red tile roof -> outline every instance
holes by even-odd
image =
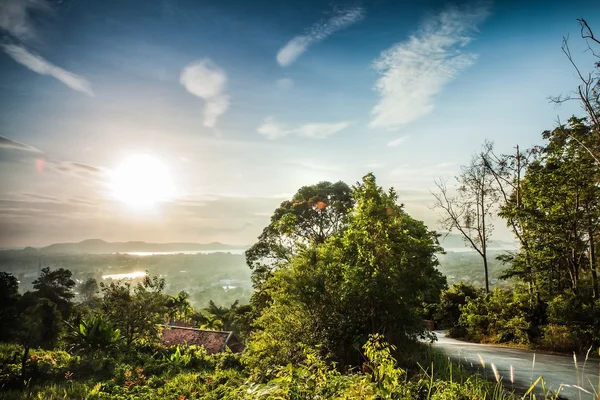
[[[161,343],[168,346],[173,345],[192,345],[203,346],[208,354],[213,354],[223,351],[231,336],[232,332],[228,331],[217,331],[205,330],[185,327],[165,326],[162,332]]]

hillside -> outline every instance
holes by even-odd
[[[63,254],[76,253],[103,254],[133,252],[150,252],[205,251],[232,251],[246,248],[246,246],[238,246],[225,244],[218,242],[214,242],[206,244],[192,243],[149,243],[140,241],[118,242],[109,242],[99,239],[89,239],[76,243],[61,243],[53,244],[37,250],[43,253]]]

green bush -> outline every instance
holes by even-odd
[[[538,343],[538,347],[542,349],[561,352],[570,352],[578,350],[579,347],[576,335],[571,328],[563,325],[550,324],[544,327],[542,336]]]
[[[530,306],[528,296],[516,290],[512,291],[495,289],[485,296],[473,299],[468,299],[466,304],[461,307],[461,315],[458,322],[465,330],[468,338],[480,341],[490,341],[496,343],[530,344],[531,316],[536,309]]]

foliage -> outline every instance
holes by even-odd
[[[272,300],[254,324],[259,329],[249,337],[245,361],[253,370],[264,375],[270,366],[297,365],[304,360],[307,349],[317,350],[324,357],[346,364],[360,364],[361,348],[369,334],[381,333],[395,346],[407,345],[411,340],[427,335],[422,322],[424,303],[438,301],[440,292],[446,281],[436,269],[437,261],[434,254],[438,249],[435,232],[429,232],[422,222],[412,219],[397,202],[397,196],[392,188],[387,192],[377,186],[373,175],[369,174],[352,189],[356,207],[348,216],[347,228],[319,245],[314,245],[292,258],[287,267],[276,272],[263,284],[263,289]]]
[[[71,350],[76,353],[89,353],[93,355],[99,355],[103,352],[110,352],[115,350],[121,339],[120,329],[115,329],[110,323],[109,324],[101,314],[96,314],[83,321],[77,327],[71,327],[71,331],[68,336],[68,340]]]
[[[257,310],[262,309],[269,301],[262,290],[262,286],[272,272],[287,264],[294,255],[311,244],[321,244],[329,237],[345,229],[348,211],[352,208],[354,203],[350,187],[342,182],[333,183],[327,182],[321,182],[315,185],[301,187],[291,200],[282,202],[272,215],[270,224],[266,227],[258,238],[258,242],[246,251],[246,261],[252,272],[252,280],[257,291],[253,296],[253,303]]]
[[[159,328],[158,324],[164,323],[167,312],[167,303],[168,297],[163,293],[165,282],[163,278],[146,276],[143,281],[139,283],[132,288],[130,282],[112,282],[108,284],[101,283],[103,297],[100,309],[106,320],[119,329],[125,343],[128,348],[133,344],[144,340],[152,342],[158,340]]]
[[[57,306],[61,313],[64,319],[68,319],[72,305],[71,301],[74,297],[73,288],[76,284],[72,277],[71,271],[61,268],[52,271],[47,267],[41,269],[40,277],[33,282],[33,286],[36,290],[34,293],[37,298],[46,298]]]
[[[476,299],[484,294],[472,285],[466,284],[459,282],[448,289],[442,291],[437,313],[437,319],[442,327],[448,329],[448,337],[461,337],[466,334],[459,322],[461,314],[461,308],[471,299]]]
[[[12,275],[5,272],[0,272],[0,342],[11,341],[14,337],[18,328],[16,323],[19,313],[19,302],[21,297],[18,291],[18,280]]]

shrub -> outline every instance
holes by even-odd
[[[482,291],[470,284],[466,284],[459,282],[446,290],[442,291],[436,317],[439,322],[441,327],[448,328],[450,337],[463,337],[466,333],[465,328],[459,325],[459,321],[461,313],[461,308],[466,304],[468,300],[477,298],[482,295]]]
[[[563,325],[550,324],[544,327],[542,336],[537,345],[541,348],[547,350],[562,352],[569,352],[578,350],[578,341],[576,335],[571,328]]]

